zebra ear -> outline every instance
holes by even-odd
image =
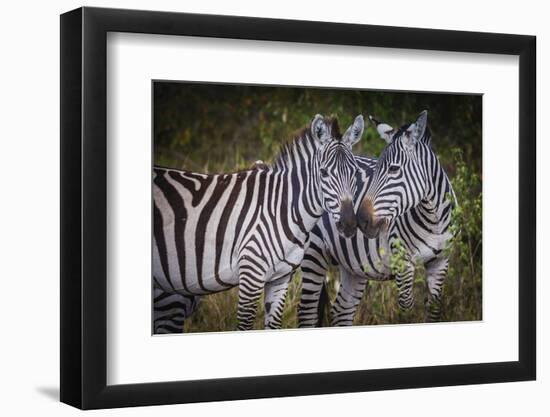
[[[369,119],[375,126],[381,138],[387,142],[388,144],[391,143],[393,137],[394,131],[393,127],[385,123],[383,123],[377,120],[373,117],[369,115]]]
[[[427,125],[427,114],[428,114],[427,110],[425,110],[421,112],[416,121],[410,128],[412,132],[412,136],[417,140],[421,139],[424,135]]]
[[[314,139],[319,140],[317,141],[324,142],[329,141],[331,137],[329,127],[326,122],[323,116],[319,114],[317,114],[311,123],[311,133]]]
[[[358,142],[361,138],[363,134],[364,128],[364,120],[362,115],[358,115],[355,119],[353,124],[347,129],[342,138],[342,142],[350,147],[350,148]]]
[[[425,109],[418,117],[415,123],[411,124],[408,129],[402,140],[404,145],[412,149],[416,144],[424,135],[426,129],[427,123],[427,112]]]

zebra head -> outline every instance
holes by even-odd
[[[379,122],[371,117],[369,117],[376,127],[379,134],[387,143],[378,161],[374,171],[372,180],[358,210],[357,219],[360,230],[369,238],[374,238],[378,236],[381,230],[385,230],[394,219],[419,204],[427,194],[428,186],[428,165],[422,162],[430,155],[429,148],[429,136],[427,126],[427,111],[423,111],[413,123],[407,124],[398,129],[393,128],[387,124]]]
[[[317,114],[311,124],[311,133],[314,139],[320,143],[317,149],[317,155],[314,174],[321,191],[323,209],[330,214],[336,222],[339,233],[345,237],[351,237],[356,233],[357,223],[354,209],[353,198],[357,190],[356,175],[358,167],[351,150],[353,145],[360,140],[364,129],[363,115],[358,115],[351,126],[341,136],[336,118],[330,121]]]

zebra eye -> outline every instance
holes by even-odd
[[[398,172],[400,168],[399,165],[390,165],[389,170],[390,173],[394,173]]]
[[[321,168],[320,171],[322,177],[326,177],[325,178],[329,176],[328,172],[325,168]]]

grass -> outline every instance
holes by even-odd
[[[355,316],[354,325],[370,325],[416,323],[424,323],[424,299],[426,292],[425,288],[424,271],[420,269],[416,274],[414,287],[415,301],[414,307],[410,311],[401,312],[397,304],[397,288],[394,281],[370,282],[365,293]],[[472,279],[449,275],[444,286],[442,305],[442,322],[482,320],[481,276],[476,276]],[[238,287],[227,291],[203,297],[198,309],[186,322],[184,326],[184,332],[200,332],[231,331],[236,329],[237,321]],[[282,328],[297,328],[297,311],[301,290],[301,273],[298,271],[290,284],[283,315]],[[335,300],[338,284],[338,271],[330,271],[328,277],[329,283],[327,287],[330,299]],[[264,311],[262,298],[258,306],[258,312],[253,329],[258,330],[263,329]]]

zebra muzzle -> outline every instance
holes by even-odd
[[[378,237],[381,231],[387,229],[388,223],[387,219],[383,217],[377,217],[372,203],[369,199],[365,199],[361,204],[357,216],[357,222],[358,226],[361,231],[366,237],[370,239]]]
[[[348,238],[352,237],[356,234],[357,226],[357,220],[353,208],[353,204],[351,200],[345,200],[341,202],[341,212],[340,219],[336,223],[337,229],[340,234],[344,237]]]

